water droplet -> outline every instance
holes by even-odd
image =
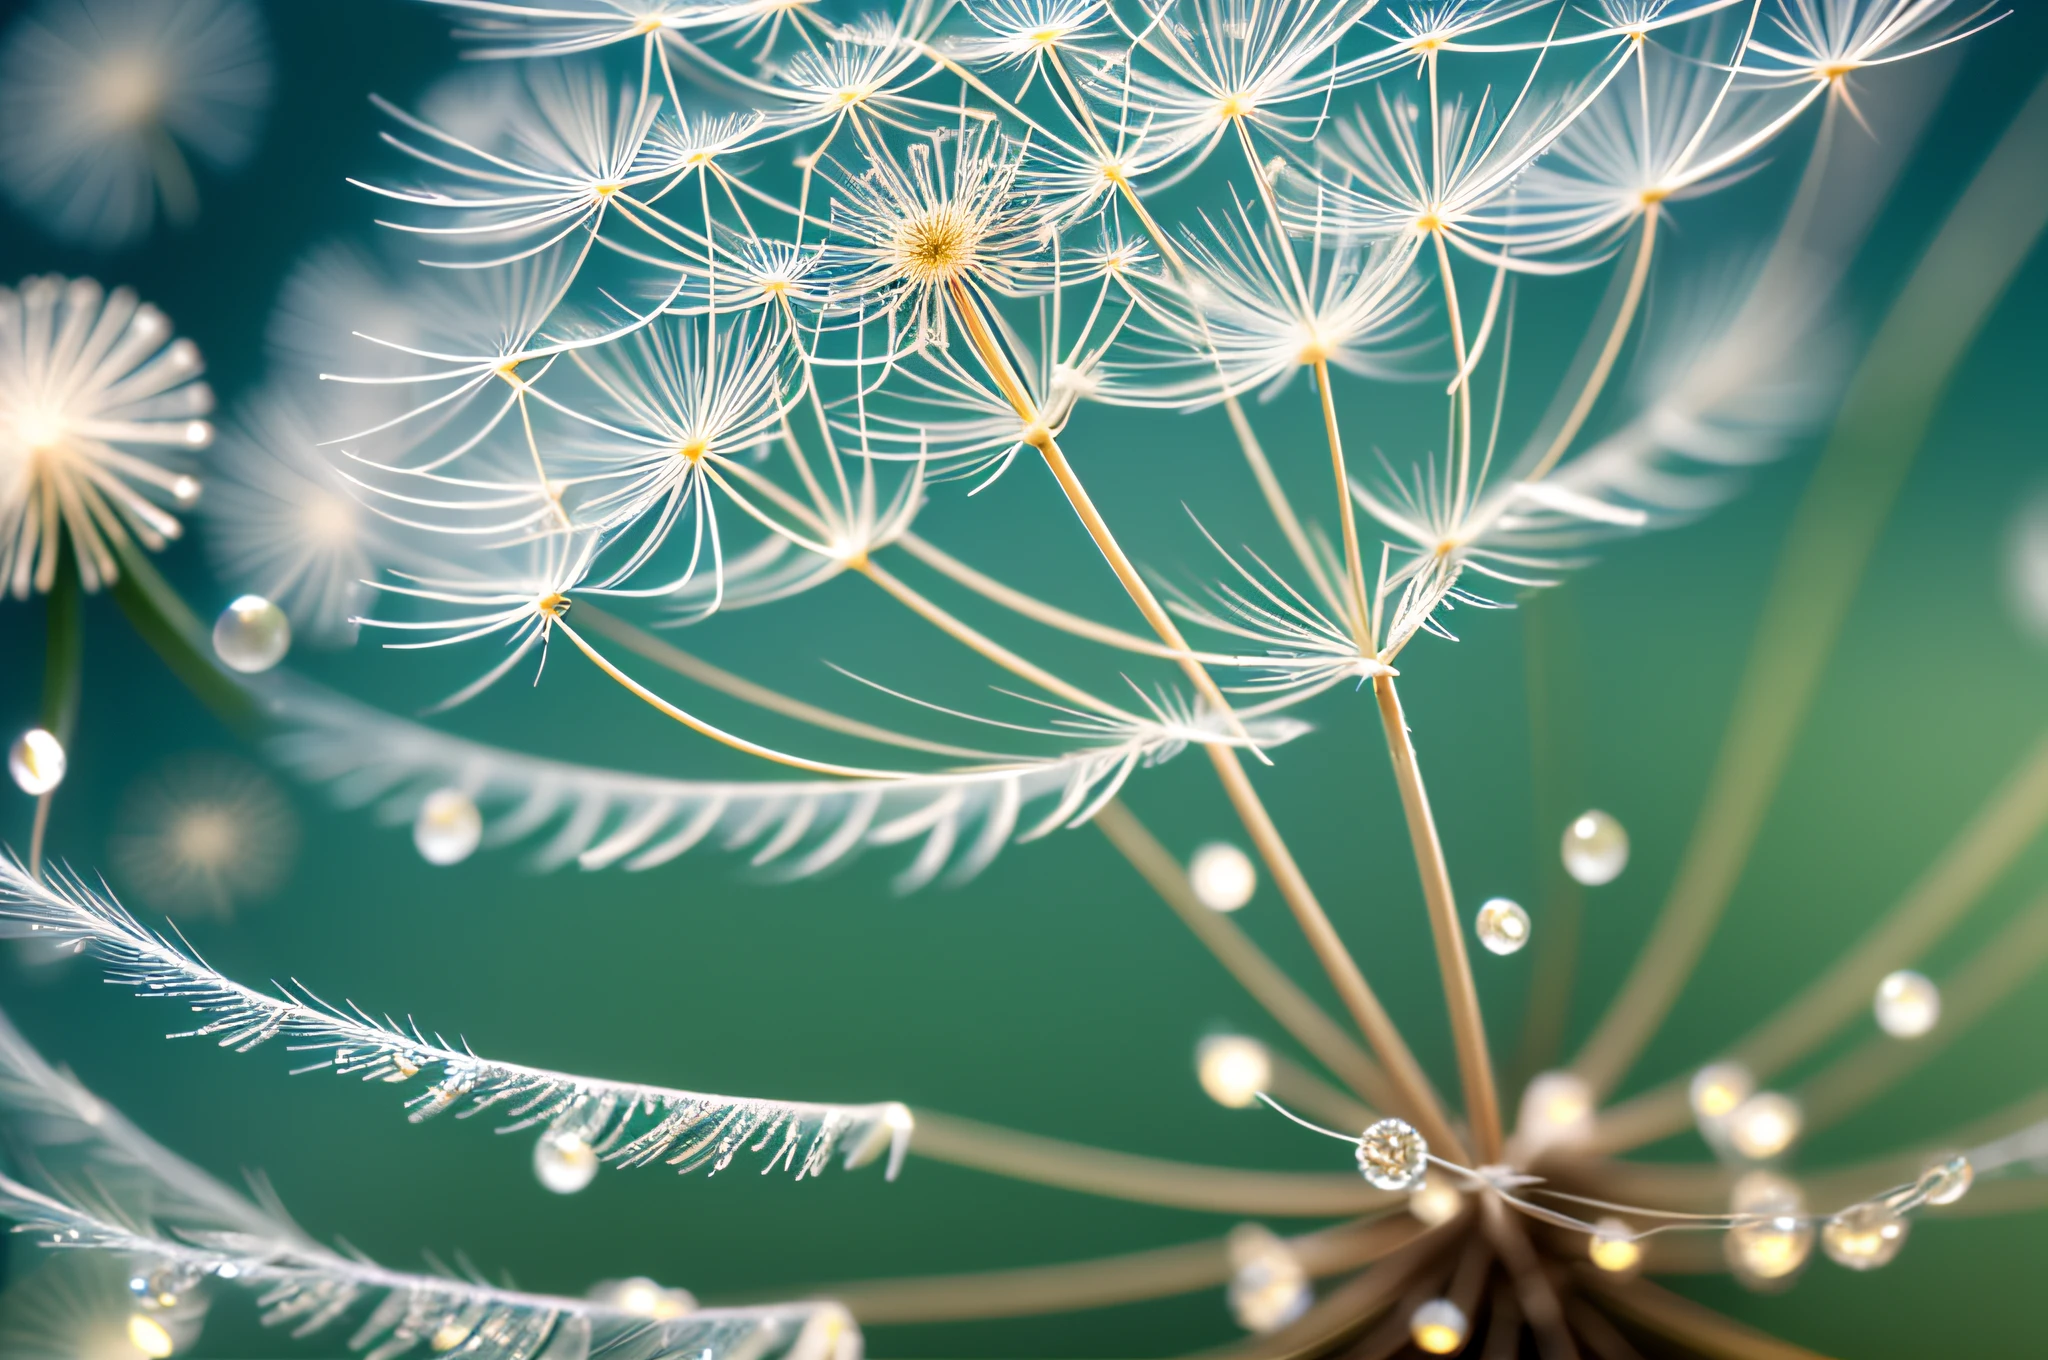
[[[1519,950],[1529,941],[1530,921],[1527,912],[1518,904],[1506,898],[1493,898],[1484,903],[1475,916],[1475,930],[1482,944],[1495,955],[1509,955]]]
[[[590,1143],[578,1133],[551,1130],[542,1135],[536,1144],[533,1161],[535,1176],[543,1187],[557,1194],[574,1194],[586,1188],[597,1175],[598,1158]]]
[[[1229,1256],[1233,1270],[1225,1297],[1234,1319],[1245,1331],[1264,1334],[1275,1331],[1300,1317],[1313,1299],[1306,1272],[1287,1245],[1270,1231],[1256,1224],[1241,1224],[1228,1237]]]
[[[1968,1191],[1974,1182],[1974,1169],[1967,1156],[1957,1155],[1939,1162],[1922,1173],[1917,1188],[1929,1205],[1944,1206],[1958,1202]]]
[[[1936,984],[1922,974],[1909,970],[1898,970],[1881,979],[1874,996],[1873,1011],[1878,1025],[1891,1037],[1903,1039],[1918,1038],[1930,1032],[1938,1022],[1941,1008],[1940,994]]]
[[[1239,1035],[1211,1035],[1197,1045],[1197,1073],[1202,1088],[1215,1102],[1230,1108],[1246,1108],[1254,1103],[1258,1093],[1266,1088],[1271,1079],[1271,1058],[1266,1046],[1256,1040]]]
[[[1803,1124],[1803,1113],[1797,1101],[1787,1095],[1768,1091],[1755,1094],[1743,1101],[1728,1118],[1724,1131],[1729,1145],[1742,1157],[1757,1161],[1770,1160],[1784,1153],[1797,1140]]]
[[[1436,1298],[1419,1305],[1410,1318],[1410,1336],[1418,1349],[1430,1354],[1444,1355],[1453,1354],[1462,1348],[1468,1333],[1469,1325],[1464,1311],[1448,1299]]]
[[[67,767],[67,758],[63,746],[53,734],[42,728],[33,728],[21,735],[10,748],[8,763],[12,779],[23,792],[38,797],[55,789],[63,780]]]
[[[665,1321],[695,1311],[698,1302],[689,1291],[678,1288],[668,1288],[645,1276],[600,1282],[589,1290],[587,1298],[634,1315]]]
[[[245,594],[235,599],[219,614],[212,631],[213,648],[222,663],[237,672],[251,674],[266,671],[283,659],[290,647],[291,635],[289,621],[281,608],[261,596]]]
[[[1753,1290],[1770,1291],[1784,1287],[1805,1264],[1810,1255],[1814,1237],[1812,1225],[1795,1212],[1769,1214],[1734,1225],[1724,1238],[1724,1254],[1737,1280]]]
[[[418,852],[430,865],[445,866],[459,863],[473,853],[480,842],[482,830],[481,814],[473,800],[458,788],[441,788],[426,796],[414,822],[413,837]]]
[[[1589,886],[1599,886],[1610,882],[1620,875],[1629,860],[1629,841],[1625,829],[1609,814],[1596,809],[1584,812],[1569,824],[1562,839],[1561,856],[1566,871],[1579,883]]]
[[[1406,1122],[1396,1118],[1385,1118],[1374,1123],[1361,1134],[1356,1156],[1361,1175],[1375,1188],[1391,1191],[1411,1190],[1423,1181],[1427,1168],[1428,1145],[1419,1132]]]
[[[1542,1072],[1531,1079],[1521,1098],[1515,1136],[1534,1150],[1556,1144],[1578,1141],[1592,1130],[1595,1103],[1592,1090],[1584,1079],[1567,1071]]]
[[[135,1314],[129,1318],[126,1331],[128,1341],[135,1351],[152,1360],[164,1360],[173,1354],[175,1344],[169,1332],[155,1319],[142,1314]]]
[[[1908,1231],[1908,1220],[1881,1203],[1873,1201],[1855,1205],[1841,1211],[1828,1220],[1821,1232],[1823,1246],[1830,1259],[1848,1268],[1863,1271],[1880,1268],[1895,1259],[1905,1242]]]
[[[1692,1078],[1688,1092],[1689,1102],[1701,1131],[1711,1136],[1719,1133],[1735,1110],[1755,1092],[1755,1080],[1748,1068],[1737,1062],[1723,1061],[1709,1064],[1699,1069]]]
[[[1408,1206],[1410,1214],[1427,1227],[1435,1227],[1450,1221],[1464,1210],[1464,1197],[1458,1189],[1444,1180],[1429,1178],[1424,1184],[1411,1191]]]
[[[1588,1256],[1597,1268],[1612,1273],[1624,1273],[1633,1270],[1641,1261],[1642,1249],[1630,1226],[1620,1218],[1606,1217],[1597,1222],[1589,1240]]]
[[[1198,848],[1187,869],[1195,897],[1205,906],[1218,912],[1233,912],[1247,904],[1255,892],[1257,881],[1256,870],[1248,856],[1236,846],[1225,842],[1213,842]]]

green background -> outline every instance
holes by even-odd
[[[292,977],[530,1064],[713,1090],[851,1100],[891,1098],[1090,1144],[1216,1164],[1338,1170],[1346,1159],[1268,1116],[1218,1109],[1193,1082],[1192,1044],[1219,1024],[1281,1039],[1098,835],[1085,829],[1010,850],[972,886],[893,897],[886,851],[815,882],[768,886],[736,859],[701,850],[649,875],[531,873],[520,850],[485,852],[453,871],[422,865],[401,833],[294,789],[306,841],[285,890],[227,922],[189,921],[192,941],[233,977]],[[1083,1197],[914,1160],[894,1186],[869,1172],[794,1184],[781,1177],[605,1174],[579,1197],[551,1197],[532,1181],[527,1137],[494,1138],[480,1123],[407,1126],[391,1093],[286,1072],[282,1050],[240,1058],[159,1038],[178,1018],[104,987],[89,965],[35,974],[0,963],[0,1002],[34,1042],[172,1147],[223,1176],[261,1167],[305,1226],[399,1266],[458,1251],[532,1289],[577,1293],[599,1278],[645,1273],[712,1299],[767,1296],[852,1277],[1023,1265],[1137,1249],[1219,1233],[1231,1220]],[[1914,878],[2040,733],[2048,656],[2014,618],[2004,579],[2014,509],[2041,484],[2042,259],[2036,256],[1992,318],[1947,398],[1873,562],[1748,870],[1703,964],[1631,1081],[1642,1084],[1703,1060],[1835,956]],[[1608,808],[1630,828],[1635,856],[1620,882],[1591,893],[1572,1029],[1590,1027],[1648,929],[1689,832],[1781,538],[1819,441],[1807,440],[1706,521],[1611,547],[1539,612],[1578,639],[1558,728],[1574,753],[1573,803]],[[111,258],[82,255],[0,216],[0,273],[85,272],[135,285],[199,343],[226,406],[261,378],[264,318],[284,271],[315,241],[365,229],[372,207],[341,178],[379,164],[369,91],[406,101],[455,60],[441,16],[423,6],[364,0],[349,5],[272,4],[279,97],[256,161],[230,181],[202,179],[202,222]],[[1339,689],[1310,708],[1319,729],[1258,779],[1335,921],[1426,1063],[1448,1083],[1451,1059],[1422,912],[1370,699]],[[2036,1354],[2048,1221],[2020,1217],[1921,1223],[1895,1267],[1862,1277],[1817,1262],[1789,1295],[1759,1299],[1715,1280],[1683,1289],[1821,1351],[1857,1356]],[[1459,644],[1422,640],[1403,659],[1403,687],[1461,895],[1540,902],[1557,828],[1533,821],[1522,612],[1458,614]],[[173,753],[234,745],[101,600],[89,602],[83,715],[50,846],[82,869],[102,863],[111,813],[129,782]],[[2048,14],[2031,5],[1968,46],[1961,73],[1851,279],[1849,322],[1862,336],[2045,63]],[[1187,575],[1210,570],[1179,506],[1249,536],[1248,483],[1212,419],[1089,414],[1075,424],[1073,456],[1143,558]],[[1805,1167],[1868,1155],[1985,1114],[2043,1084],[2048,987],[2031,985],[1928,1068],[1803,1151]],[[531,749],[679,774],[728,767],[559,657],[538,689],[508,682],[451,725]],[[870,1330],[877,1355],[1148,1355],[1212,1344],[1232,1334],[1219,1291],[1137,1307],[988,1324]],[[1035,467],[972,502],[944,489],[920,527],[1018,579],[1113,618],[1091,557]],[[859,586],[841,581],[814,598],[683,640],[822,697],[835,693],[818,662],[862,647]],[[1127,799],[1177,854],[1233,829],[1228,809],[1196,756],[1134,778]],[[366,647],[304,664],[349,689],[408,712],[482,666],[480,656],[405,658]],[[0,728],[28,725],[40,679],[42,608],[0,602]],[[1511,1056],[1533,951],[1475,961],[1498,1053]],[[2036,851],[1927,963],[1933,973],[1966,954],[2041,882],[2048,856]],[[1237,920],[1320,997],[1320,975],[1268,884]],[[202,1355],[272,1355],[284,1347],[233,1305],[217,1309]],[[227,597],[191,541],[166,554],[165,568],[204,614]],[[956,656],[916,641],[876,675],[954,681]],[[26,843],[28,801],[0,803],[0,839]],[[1702,1156],[1690,1138],[1660,1155]]]

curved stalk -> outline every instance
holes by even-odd
[[[1319,1218],[1387,1209],[1402,1202],[1398,1195],[1374,1189],[1355,1174],[1290,1173],[1203,1166],[1095,1148],[998,1127],[918,1108],[912,1153],[925,1158],[1061,1188],[1116,1199],[1218,1213]]]
[[[1482,1164],[1496,1162],[1501,1154],[1503,1133],[1496,1084],[1482,1016],[1447,865],[1393,678],[1379,675],[1373,683],[1428,912],[1464,1088],[1468,1116]]]
[[[1611,375],[1644,293],[1652,257],[1660,211],[1654,203],[1647,205],[1634,265],[1611,330],[1589,373],[1587,380],[1556,434],[1524,480],[1531,482],[1538,481],[1556,466],[1585,423]]]

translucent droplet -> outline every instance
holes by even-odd
[[[785,1353],[783,1360],[862,1360],[862,1335],[854,1318],[844,1307],[834,1304],[814,1304],[796,1339]]]
[[[1908,1231],[1908,1220],[1881,1203],[1872,1201],[1842,1210],[1827,1221],[1821,1233],[1823,1246],[1830,1259],[1848,1268],[1861,1271],[1879,1268],[1894,1260],[1904,1244]]]
[[[430,1348],[437,1353],[445,1353],[453,1350],[464,1343],[474,1330],[474,1325],[459,1314],[448,1318],[434,1331],[429,1339]]]
[[[1450,1221],[1463,1211],[1465,1201],[1461,1192],[1446,1180],[1433,1177],[1409,1193],[1409,1213],[1427,1227],[1435,1227]]]
[[[1930,1032],[1938,1022],[1941,1008],[1940,993],[1935,983],[1920,973],[1909,970],[1898,970],[1881,979],[1874,996],[1873,1010],[1876,1021],[1886,1034],[1899,1039],[1918,1038]]]
[[[281,608],[261,596],[243,595],[231,602],[217,618],[212,633],[214,650],[223,664],[235,671],[247,674],[259,673],[274,667],[289,650],[291,638],[289,621]]]
[[[1799,1214],[1787,1212],[1762,1216],[1734,1225],[1724,1238],[1724,1252],[1736,1279],[1752,1289],[1767,1291],[1784,1286],[1805,1264],[1810,1255],[1814,1237],[1813,1226]]]
[[[665,1287],[647,1277],[633,1277],[625,1279],[600,1282],[589,1290],[587,1296],[593,1300],[635,1315],[660,1320],[682,1316],[695,1310],[697,1306],[696,1298],[688,1290]]]
[[[67,769],[67,758],[63,746],[53,734],[42,728],[33,728],[22,734],[11,746],[8,761],[10,774],[19,788],[31,796],[39,797],[54,790],[62,781]]]
[[[1530,934],[1530,920],[1526,911],[1516,903],[1506,898],[1493,898],[1483,904],[1475,916],[1475,932],[1485,948],[1497,955],[1507,955],[1517,952],[1528,942]]]
[[[1533,1151],[1548,1146],[1579,1141],[1591,1130],[1595,1111],[1592,1089],[1584,1079],[1568,1071],[1541,1072],[1531,1079],[1521,1098],[1515,1136]]]
[[[466,859],[479,845],[482,832],[482,817],[473,800],[462,791],[453,787],[438,789],[426,797],[415,819],[413,837],[418,853],[430,864],[441,866],[451,865]]]
[[[1643,1249],[1629,1225],[1618,1218],[1607,1217],[1599,1220],[1589,1240],[1588,1253],[1593,1264],[1601,1270],[1613,1273],[1623,1273],[1633,1270],[1641,1261]]]
[[[1754,1093],[1755,1081],[1749,1069],[1740,1063],[1724,1061],[1709,1064],[1699,1069],[1691,1080],[1688,1092],[1689,1102],[1701,1131],[1710,1135],[1718,1133],[1738,1107]]]
[[[1257,1040],[1237,1035],[1212,1035],[1203,1039],[1197,1046],[1197,1073],[1202,1088],[1215,1102],[1230,1108],[1246,1108],[1256,1101],[1258,1093],[1266,1089],[1271,1080],[1271,1057],[1265,1046]]]
[[[1228,1247],[1232,1273],[1225,1297],[1233,1317],[1244,1331],[1263,1334],[1273,1332],[1302,1316],[1313,1298],[1306,1272],[1285,1242],[1258,1224],[1241,1224],[1229,1234]]]
[[[1375,1188],[1391,1191],[1411,1190],[1423,1181],[1427,1168],[1428,1145],[1419,1132],[1406,1122],[1396,1118],[1384,1118],[1369,1126],[1360,1137],[1356,1158],[1361,1175]]]
[[[1587,886],[1599,886],[1610,882],[1620,875],[1626,866],[1629,854],[1628,836],[1621,824],[1605,812],[1596,809],[1583,812],[1567,826],[1562,839],[1561,855],[1564,867],[1575,880]]]
[[[1935,1164],[1922,1173],[1916,1187],[1928,1205],[1945,1206],[1959,1201],[1970,1189],[1974,1180],[1974,1168],[1966,1156],[1956,1155]]]
[[[598,1173],[598,1158],[590,1143],[578,1133],[551,1130],[540,1137],[536,1144],[533,1161],[535,1175],[543,1187],[557,1194],[574,1194],[586,1188]]]
[[[151,1360],[165,1360],[173,1354],[176,1346],[168,1330],[154,1318],[138,1313],[129,1318],[126,1330],[127,1338],[133,1349]]]
[[[1218,912],[1233,912],[1247,904],[1255,892],[1257,881],[1256,871],[1249,857],[1235,845],[1223,842],[1214,842],[1201,846],[1190,861],[1188,871],[1191,887],[1196,897],[1205,906]]]
[[[1770,1160],[1783,1154],[1797,1140],[1803,1125],[1803,1113],[1797,1101],[1784,1094],[1766,1091],[1755,1094],[1743,1101],[1728,1118],[1725,1128],[1727,1142],[1739,1156],[1756,1161]]]
[[[1465,1314],[1456,1304],[1447,1299],[1437,1298],[1419,1305],[1410,1318],[1410,1336],[1417,1348],[1429,1354],[1442,1355],[1454,1354],[1463,1347],[1470,1326]]]

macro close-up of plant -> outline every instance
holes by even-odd
[[[0,25],[0,610],[11,801],[0,829],[0,1214],[15,1231],[0,1295],[0,1356],[61,1360],[305,1354],[534,1360],[843,1360],[873,1354],[1698,1357],[2036,1353],[2028,1281],[2045,1257],[2048,757],[2029,642],[2048,618],[2031,272],[2048,214],[2048,29],[2027,9],[1954,0],[934,0],[367,0],[344,15],[251,0],[35,0]]]

